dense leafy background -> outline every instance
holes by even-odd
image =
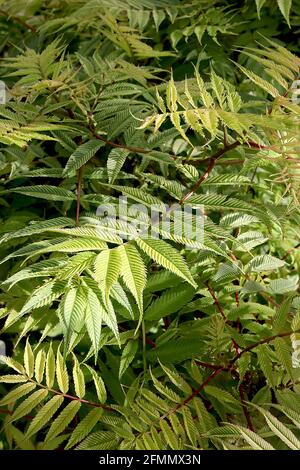
[[[7,357],[1,363],[0,403],[1,447],[17,449],[300,449],[300,369],[299,222],[299,106],[292,101],[292,83],[300,77],[299,40],[300,0],[213,1],[140,0],[0,1],[0,76],[7,86],[8,103],[0,106],[0,281],[1,340],[5,341]],[[179,203],[205,208],[204,237],[201,243],[169,234],[168,239],[138,237],[123,244],[124,226],[100,228],[96,210],[100,204],[117,205],[119,195],[148,206]],[[158,222],[152,227],[165,236]]]

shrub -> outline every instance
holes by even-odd
[[[26,449],[300,449],[299,381],[300,377],[299,216],[299,111],[297,88],[300,68],[299,47],[295,34],[300,1],[257,1],[233,1],[107,0],[39,2],[10,0],[1,4],[1,76],[5,86],[0,107],[1,303],[1,338],[7,354],[1,356],[1,394],[2,448]]]

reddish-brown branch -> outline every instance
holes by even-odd
[[[208,290],[209,292],[214,301],[215,304],[222,316],[222,317],[226,323],[227,321],[227,319],[224,311],[218,299],[215,294],[214,290],[208,285],[207,284]]]
[[[222,372],[226,371],[231,370],[234,364],[244,353],[248,352],[262,344],[268,343],[272,341],[278,337],[284,337],[289,336],[293,333],[300,333],[300,328],[298,330],[280,333],[267,338],[262,339],[238,352],[230,362],[226,365],[218,367],[205,379],[198,388],[194,390],[192,394],[191,394],[181,402],[177,404],[174,408],[168,411],[162,418],[166,417],[170,414],[177,411],[177,410],[186,405],[194,398],[199,395],[202,390],[216,377]],[[93,402],[66,394],[60,392],[42,385],[38,384],[40,387],[44,388],[53,393],[64,397],[71,400],[75,400],[88,405],[95,407],[102,408],[108,411],[113,411],[113,408],[108,405]],[[246,419],[247,419],[248,426],[252,425],[251,419],[249,414],[246,416],[246,414],[250,412],[247,410],[245,415]],[[12,412],[8,410],[0,409],[0,413],[12,414]],[[197,361],[201,365],[209,366],[215,368],[215,366]],[[240,392],[241,399],[243,404],[244,399],[243,390],[242,391],[242,397]],[[25,419],[34,419],[29,416]],[[35,383],[32,379],[31,381]],[[250,417],[250,422],[248,421]]]
[[[222,372],[229,370],[231,370],[234,364],[243,354],[252,350],[262,344],[268,343],[272,341],[278,337],[284,337],[289,336],[293,333],[300,333],[300,328],[298,330],[280,333],[267,338],[265,338],[250,345],[237,353],[234,357],[229,363],[229,364],[225,366],[221,366],[213,371],[198,388],[194,390],[192,394],[191,394],[181,402],[179,403],[173,408],[166,413],[164,417],[166,417],[170,414],[176,411],[190,402],[194,398],[199,395],[202,390],[216,377]]]
[[[12,415],[13,413],[13,411],[6,409],[2,409],[1,407],[0,412],[0,414],[5,414]],[[32,420],[34,417],[30,415],[26,415],[22,418],[28,420]]]
[[[230,362],[231,366],[232,365],[245,353],[250,351],[254,349],[260,345],[269,343],[279,337],[285,337],[289,336],[293,333],[299,333],[300,329],[298,329],[298,330],[280,333],[263,339],[257,342],[252,344],[241,350],[239,352]]]
[[[181,205],[185,203],[199,188],[202,183],[207,179],[214,168],[217,162],[223,155],[237,147],[243,143],[237,140],[230,144],[227,143],[227,136],[224,140],[224,146],[220,149],[213,155],[207,159],[199,161],[199,163],[209,162],[206,170],[196,182],[192,188],[183,196],[179,203]],[[245,144],[252,148],[257,149],[266,149],[271,148],[264,145],[257,143],[253,141],[248,141],[244,143]],[[239,163],[243,161],[238,160]]]
[[[205,172],[199,179],[188,193],[180,200],[179,204],[184,204],[198,189],[204,180],[205,181],[207,179],[217,162],[224,154],[231,150],[243,144],[255,149],[269,149],[270,147],[257,143],[253,141],[247,141],[243,143],[237,140],[230,144],[227,143],[227,135],[228,134],[224,133],[224,144],[223,148],[219,149],[215,154],[208,158],[203,160],[199,160],[199,164],[208,162],[208,166]],[[120,144],[113,142],[98,134],[90,118],[89,123],[89,128],[94,138],[95,138],[104,142],[111,147],[129,150],[131,152],[137,153],[148,154],[152,150],[147,148],[128,146],[124,144]],[[240,160],[231,160],[226,164],[234,164],[241,163],[245,160],[238,159]],[[177,157],[175,155],[169,154],[171,158],[175,159]]]
[[[242,407],[243,411],[247,424],[248,429],[249,429],[254,432],[254,427],[252,421],[251,416],[249,412],[248,408],[245,402],[245,393],[243,384],[240,384],[239,389],[239,393]]]
[[[183,197],[178,204],[182,205],[195,193],[203,182],[207,179],[214,167],[216,163],[216,159],[215,158],[211,158],[208,166],[204,174],[201,175],[201,176],[190,190]]]
[[[192,394],[187,397],[186,399],[179,403],[172,409],[168,412],[166,414],[163,418],[168,416],[170,414],[177,411],[177,410],[186,405],[194,398],[199,395],[202,390],[218,375],[225,370],[227,369],[222,367],[217,369],[213,372],[213,373],[206,378],[206,379],[198,388],[194,390]]]
[[[164,326],[166,330],[168,329],[171,323],[171,319],[170,316],[167,316],[163,317]]]
[[[226,153],[240,145],[240,141],[236,141],[231,144],[227,145],[224,145],[224,147],[218,150],[215,154],[210,157],[208,165],[206,170],[196,182],[192,188],[183,196],[179,203],[181,205],[182,205],[198,190],[200,186],[209,176],[215,166],[217,160]]]
[[[139,147],[136,147],[128,146],[124,144],[118,144],[113,142],[98,134],[95,129],[91,122],[90,121],[89,128],[92,134],[95,138],[104,142],[108,145],[114,148],[118,148],[128,150],[135,153],[140,153],[147,154],[152,150]]]
[[[213,299],[216,306],[221,314],[223,319],[224,319],[225,323],[228,323],[228,321],[224,311],[218,299],[215,294],[214,290],[207,284],[208,290]],[[236,341],[232,338],[232,343],[234,347],[237,354],[240,352],[240,349]]]
[[[47,389],[51,392],[57,395],[63,396],[63,397],[73,401],[77,401],[81,403],[86,404],[93,407],[102,408],[108,411],[113,411],[113,408],[107,405],[102,404],[93,402],[83,399],[67,394],[61,393],[59,391],[51,389]]]
[[[7,17],[8,21],[10,19],[14,21],[22,26],[26,29],[30,30],[32,33],[36,33],[37,31],[35,27],[29,24],[25,21],[18,17],[13,15],[11,15],[7,12],[3,10],[0,10],[0,15],[3,16]]]
[[[212,374],[208,376],[204,382],[196,389],[193,392],[193,393],[182,402],[177,405],[178,408],[181,408],[181,406],[185,406],[188,403],[200,393],[203,388],[205,388],[206,385],[218,375],[222,372],[224,371],[224,367],[221,367],[213,372]]]
[[[31,379],[29,379],[30,381],[31,382],[35,384],[44,389],[48,390],[48,392],[61,396],[70,400],[77,401],[81,403],[86,404],[93,407],[102,408],[108,411],[113,411],[113,408],[108,405],[92,402],[75,396],[60,392],[60,391],[53,389],[39,383],[38,383]]]
[[[293,251],[298,249],[300,246],[300,241],[298,244],[289,250],[287,252],[283,257],[282,259],[285,260]]]

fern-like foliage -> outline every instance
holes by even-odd
[[[299,285],[299,105],[297,100],[300,65],[298,42],[290,40],[298,25],[299,1],[226,2],[222,0],[207,1],[131,0],[50,2],[46,9],[37,2],[0,2],[0,71],[5,93],[0,105],[0,393],[1,447],[8,449],[41,450],[71,449],[172,450],[299,449],[300,306]],[[184,227],[178,230],[178,214],[184,215]]]

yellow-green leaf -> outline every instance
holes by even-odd
[[[39,411],[30,424],[26,433],[26,437],[28,438],[35,434],[50,421],[52,417],[58,409],[62,404],[64,400],[64,396],[56,395],[49,400]]]
[[[68,393],[69,383],[68,373],[65,361],[60,351],[60,346],[57,351],[56,366],[56,375],[58,386],[62,393]]]
[[[45,440],[50,441],[63,431],[64,431],[69,424],[73,419],[79,410],[81,405],[79,401],[74,400],[69,403],[53,422],[48,432]]]

